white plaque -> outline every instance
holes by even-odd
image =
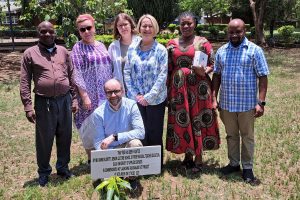
[[[137,176],[153,174],[161,174],[161,146],[151,146],[128,148],[113,149],[103,150],[95,150],[91,152],[91,176],[94,181],[100,178],[108,178],[112,176],[128,177],[129,176]]]
[[[208,59],[208,55],[204,53],[201,51],[195,51],[195,53],[193,61],[193,66],[195,67],[197,67],[204,66],[202,67],[206,68]]]

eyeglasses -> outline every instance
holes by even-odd
[[[51,35],[55,33],[55,31],[53,30],[40,30],[39,33],[42,34],[47,34],[47,33],[51,34]]]
[[[86,30],[90,31],[92,28],[92,26],[89,26],[85,27],[79,28],[79,31],[83,33],[87,31]]]
[[[122,90],[113,90],[111,91],[105,91],[106,95],[110,97],[110,95],[111,97],[114,92],[115,95],[119,95],[120,94]]]
[[[126,27],[130,24],[128,23],[123,23],[125,24],[120,24],[116,26],[119,28]]]

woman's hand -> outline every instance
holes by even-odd
[[[144,106],[148,106],[149,105],[147,101],[145,100],[143,95],[138,95],[136,96],[136,100],[140,105]]]
[[[91,110],[91,101],[88,95],[87,95],[82,98],[83,104],[83,108],[86,110]]]
[[[206,72],[204,67],[200,65],[201,66],[193,66],[193,68],[192,68],[196,74],[202,77],[205,77],[205,74]]]

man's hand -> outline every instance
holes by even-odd
[[[73,114],[74,112],[74,114],[78,112],[79,106],[78,108],[78,103],[72,103],[72,108],[71,106],[72,112]]]
[[[264,107],[259,105],[258,103],[255,107],[255,113],[254,117],[257,118],[263,116],[264,112]]]
[[[102,150],[107,149],[108,149],[109,145],[115,140],[113,135],[111,135],[109,136],[103,140],[101,144],[100,143],[100,147]]]
[[[36,116],[34,111],[33,110],[31,111],[27,111],[26,114],[26,118],[27,118],[29,122],[34,123],[35,123],[36,120]]]

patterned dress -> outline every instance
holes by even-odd
[[[167,142],[167,150],[177,154],[184,153],[190,153],[193,155],[200,155],[203,150],[207,150],[218,149],[220,142],[218,125],[216,112],[212,108],[211,84],[211,80],[209,76],[203,77],[198,76],[191,69],[195,52],[195,50],[199,50],[207,54],[208,54],[208,66],[213,66],[213,52],[211,44],[204,37],[196,37],[194,43],[194,44],[185,49],[179,47],[177,39],[170,40],[167,46],[169,54],[168,85],[168,99],[169,103],[168,110]]]
[[[93,45],[88,45],[80,41],[74,45],[71,55],[72,62],[74,66],[74,79],[77,86],[78,87],[86,91],[91,101],[91,110],[86,110],[82,108],[83,102],[78,94],[79,110],[74,116],[77,129],[79,129],[80,134],[82,134],[81,127],[84,122],[87,118],[106,98],[105,93],[103,88],[106,81],[112,78],[112,71],[111,60],[107,51],[106,47],[101,42],[97,42]]]

